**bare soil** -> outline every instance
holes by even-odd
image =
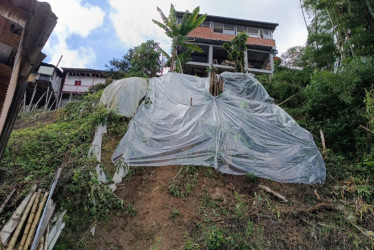
[[[18,130],[23,129],[29,127],[34,127],[40,125],[45,125],[54,123],[56,119],[57,115],[59,111],[57,110],[53,110],[55,111],[41,111],[43,112],[38,111],[39,113],[40,114],[35,114],[28,116],[23,117],[20,119],[16,119],[13,129],[14,130]]]
[[[235,205],[235,192],[242,195],[247,202],[255,197],[255,192],[262,193],[258,188],[258,183],[250,182],[246,176],[223,175],[215,172],[213,177],[200,174],[190,195],[184,198],[177,198],[169,193],[168,186],[178,173],[180,166],[167,166],[165,167],[151,167],[145,168],[143,173],[132,177],[126,182],[118,186],[116,195],[124,200],[126,204],[131,204],[137,211],[137,215],[132,217],[126,216],[119,212],[113,211],[109,217],[98,224],[94,236],[89,236],[85,242],[87,249],[151,249],[178,249],[183,248],[186,239],[192,232],[196,224],[203,223],[204,219],[204,211],[201,211],[202,197],[207,194],[211,200],[215,200],[221,207],[231,207]],[[302,198],[297,207],[309,207],[303,200],[306,189],[300,189],[301,185],[277,183],[261,179],[261,183],[267,185],[292,199]],[[308,238],[303,224],[298,225],[290,221],[287,229],[278,229],[286,232],[288,240],[287,246],[307,246],[302,242]],[[217,217],[217,225],[223,223],[235,227],[235,223],[231,223],[229,218]],[[289,206],[272,197],[279,207],[285,211]],[[308,190],[309,195],[313,198],[313,190]],[[273,227],[271,225],[267,225],[268,230]]]

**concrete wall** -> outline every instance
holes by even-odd
[[[66,76],[62,91],[65,92],[82,93],[87,92],[90,87],[95,85],[99,83],[105,83],[106,79],[107,78],[103,78],[84,76],[72,76],[68,73]],[[81,81],[81,85],[76,87],[75,82],[76,81]]]

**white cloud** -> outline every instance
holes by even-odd
[[[177,0],[172,2],[169,0],[151,1],[147,0],[127,1],[119,0],[109,0],[110,5],[111,7],[110,18],[115,28],[115,32],[126,48],[137,46],[146,41],[152,39],[160,43],[161,47],[167,51],[170,49],[170,41],[164,33],[162,29],[152,22],[152,19],[161,21],[160,15],[157,11],[157,7],[160,7],[166,15],[168,15],[171,3],[173,3],[177,10],[187,10],[192,11],[192,9],[198,5],[196,0],[190,1]]]
[[[94,30],[102,25],[105,14],[101,8],[88,4],[82,4],[80,0],[45,0],[50,3],[53,11],[58,18],[57,24],[51,36],[44,49],[50,58],[50,63],[57,63],[61,55],[63,55],[63,59],[60,66],[62,65],[66,67],[84,67],[95,64],[96,56],[94,50],[91,48],[81,45],[77,48],[73,48],[67,43],[67,39],[71,38],[74,35],[85,38]]]
[[[126,48],[136,46],[148,39],[153,39],[159,42],[164,49],[169,50],[170,46],[170,42],[162,30],[153,23],[151,19],[161,20],[156,8],[158,6],[168,15],[171,2],[173,3],[176,9],[182,11],[187,10],[192,11],[196,6],[200,6],[200,13],[205,13],[213,15],[252,20],[280,23],[275,32],[275,38],[278,50],[281,53],[285,52],[289,47],[297,45],[304,45],[307,34],[304,24],[298,0],[289,0],[285,1],[273,0],[263,0],[260,2],[257,0],[239,0],[235,1],[219,0],[199,0],[187,1],[177,0],[173,1],[167,0],[152,1],[142,0],[133,1],[113,0],[109,0],[111,8],[110,14],[110,18],[115,28],[116,33]]]

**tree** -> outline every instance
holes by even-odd
[[[373,0],[358,1],[346,0],[304,0],[304,6],[309,15],[313,17],[309,30],[308,47],[312,49],[319,50],[322,55],[331,49],[321,50],[320,47],[327,43],[328,47],[333,45],[338,55],[336,57],[337,66],[340,66],[343,60],[351,58],[372,56],[374,53],[374,16],[372,10]],[[321,59],[326,60],[325,55]]]
[[[302,58],[305,52],[305,47],[303,46],[295,46],[290,48],[286,50],[286,52],[281,55],[281,66],[282,66],[293,69],[298,69],[302,67]]]
[[[115,79],[120,79],[126,77],[126,74],[129,72],[131,65],[130,61],[131,57],[132,50],[129,50],[123,57],[119,59],[113,58],[113,59],[109,61],[109,67],[106,63],[105,67],[108,68],[107,71],[108,76],[110,76]]]
[[[235,70],[238,72],[245,72],[245,53],[247,49],[247,44],[246,44],[248,36],[245,32],[240,32],[235,38],[231,40],[231,43],[225,43],[223,44],[224,48],[228,53],[228,59],[234,62],[235,64]]]
[[[170,72],[177,71],[182,72],[182,65],[189,60],[190,52],[204,52],[201,48],[196,45],[190,44],[187,41],[187,36],[191,31],[199,26],[205,19],[207,15],[206,14],[199,16],[200,7],[196,7],[190,15],[188,11],[186,11],[179,24],[177,21],[176,11],[173,5],[171,4],[169,15],[167,18],[160,8],[156,8],[160,14],[163,23],[156,20],[151,20],[156,24],[165,31],[165,33],[168,37],[172,39],[171,54],[172,55],[168,55],[164,50],[163,53],[168,58],[167,64],[170,68]],[[182,53],[178,54],[179,51],[183,51]]]
[[[118,79],[126,77],[134,76],[147,77],[152,77],[156,76],[162,71],[161,50],[158,43],[152,40],[148,40],[148,41],[140,45],[128,50],[128,51],[121,59],[117,59],[113,58],[106,67],[108,68],[108,75],[114,78]]]
[[[130,60],[131,66],[129,72],[133,74],[142,74],[148,77],[155,77],[161,72],[162,68],[161,54],[161,50],[158,43],[152,40],[150,40],[145,43],[133,48],[132,51]]]

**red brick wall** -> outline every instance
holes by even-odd
[[[193,37],[206,39],[224,41],[230,41],[236,36],[227,34],[212,32],[214,31],[210,28],[206,27],[198,27],[192,31],[188,34],[188,37]],[[275,47],[275,40],[271,39],[258,38],[254,37],[248,37],[247,42],[247,44],[251,44],[258,45]]]

